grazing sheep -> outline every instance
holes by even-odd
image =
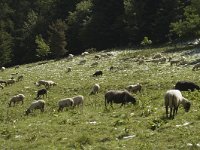
[[[27,115],[32,112],[32,111],[36,109],[40,109],[42,113],[43,112],[44,112],[45,101],[43,100],[40,100],[32,102],[29,108],[25,111],[26,115]]]
[[[192,69],[194,71],[199,69],[200,67],[200,62],[196,64],[195,64]]]
[[[163,57],[162,56],[162,54],[158,53],[160,54],[156,54],[151,58],[156,59]]]
[[[99,55],[95,55],[95,57],[94,55],[95,59],[100,59],[102,57]]]
[[[99,71],[96,71],[93,75],[93,77],[102,75],[103,73],[104,72],[97,70]]]
[[[139,59],[138,64],[140,65],[145,63],[145,60],[141,59]]]
[[[69,60],[71,60],[75,57],[74,56],[73,54],[69,54],[68,57]]]
[[[89,52],[84,52],[80,55],[83,56],[89,55]]]
[[[174,60],[171,60],[170,63],[171,67],[173,64],[176,64],[176,67],[180,62],[180,60],[176,60],[178,59]]]
[[[95,62],[90,65],[92,66],[97,66],[98,64],[98,62]]]
[[[111,71],[114,70],[114,66],[112,66],[108,69]]]
[[[71,66],[70,68],[69,66],[67,69],[67,72],[71,72],[72,70]]]
[[[52,86],[56,86],[58,84],[53,81],[49,80],[48,80],[44,82],[46,82],[45,88],[46,86],[48,88]]]
[[[74,105],[74,107],[77,106],[81,106],[79,105],[83,106],[84,101],[84,97],[81,95],[77,95],[79,96],[76,96],[72,98],[74,103],[73,107]]]
[[[42,85],[46,86],[46,81],[44,80],[40,80],[34,84],[38,86]]]
[[[45,94],[47,98],[47,90],[45,89],[41,89],[37,91],[37,97],[35,98],[39,98],[42,94],[43,97],[43,99]]]
[[[15,69],[17,69],[21,66],[17,65],[16,64]]]
[[[184,98],[179,90],[174,90],[175,89],[171,90],[168,90],[165,95],[164,97],[164,101],[166,109],[166,117],[168,117],[168,106],[170,109],[170,119],[171,117],[174,118],[175,112],[177,115],[178,108],[180,104],[182,104],[185,110],[185,112],[188,112],[190,108],[191,104],[186,98]]]
[[[112,90],[108,91],[105,95],[105,108],[106,106],[106,105],[110,103],[111,107],[113,107],[112,104],[113,103],[121,103],[121,106],[125,105],[126,103],[131,102],[132,104],[136,103],[136,99],[127,91],[117,91]]]
[[[6,81],[6,85],[11,85],[15,83],[17,81],[14,79],[9,79]]]
[[[90,95],[95,94],[97,94],[98,93],[100,89],[100,85],[99,84],[95,84],[93,87],[91,92]]]
[[[72,107],[74,104],[74,102],[72,98],[67,98],[65,99],[61,99],[58,103],[58,111],[62,111],[64,107]]]
[[[17,81],[22,81],[24,77],[25,76],[21,75],[17,77]]]
[[[82,65],[86,63],[86,62],[85,58],[83,61],[82,59],[79,63],[79,65]]]
[[[125,88],[130,92],[137,93],[139,91],[140,93],[142,88],[141,84],[138,83],[134,85],[130,85]]]
[[[175,89],[182,91],[190,91],[188,90],[193,91],[196,89],[196,90],[200,90],[200,87],[196,84],[192,82],[188,81],[178,81],[175,86]]]
[[[12,103],[14,104],[14,107],[16,102],[20,102],[21,100],[22,103],[22,105],[25,97],[23,94],[19,94],[14,96],[10,99],[9,106],[10,108]]]
[[[2,72],[5,71],[5,67],[1,67],[1,70]]]
[[[5,84],[6,87],[7,83],[7,82],[3,80],[0,80],[0,84]]]

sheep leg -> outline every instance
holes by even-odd
[[[178,107],[175,108],[175,113],[177,114],[178,111]]]
[[[170,108],[170,119],[172,116],[172,108]]]
[[[168,106],[166,106],[166,118],[168,118]]]

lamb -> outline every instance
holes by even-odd
[[[191,104],[186,98],[184,98],[179,90],[174,90],[174,89],[172,90],[168,90],[165,95],[164,98],[164,102],[166,110],[166,116],[168,119],[168,106],[170,109],[170,119],[171,117],[174,118],[175,112],[177,115],[178,108],[180,104],[182,104],[185,110],[185,112],[188,112],[190,108]]]
[[[200,62],[196,64],[195,64],[192,69],[194,71],[199,69],[200,67]]]
[[[137,93],[139,91],[140,93],[142,88],[141,84],[138,83],[134,85],[130,85],[125,88],[130,92]]]
[[[74,103],[73,105],[74,107],[82,105],[80,106],[83,106],[84,101],[84,97],[81,95],[77,95],[79,96],[76,96],[72,98]]]
[[[72,98],[68,98],[64,99],[61,99],[58,103],[58,112],[63,110],[64,107],[72,107],[74,104],[74,102]]]
[[[103,74],[103,72],[99,70],[97,71],[93,74],[93,78],[95,76],[99,76]]]
[[[175,89],[182,91],[189,91],[189,90],[193,92],[195,89],[198,90],[200,90],[200,87],[196,84],[192,82],[188,81],[178,81],[175,86]]]
[[[9,106],[10,108],[12,103],[14,104],[14,107],[16,102],[20,102],[21,100],[22,103],[22,105],[25,97],[23,94],[19,94],[14,96],[10,99]]]
[[[37,91],[37,97],[35,98],[39,98],[42,94],[43,97],[43,99],[45,94],[47,98],[47,90],[45,89],[41,89]]]
[[[91,92],[90,95],[95,94],[97,94],[98,93],[100,89],[100,85],[99,84],[95,84],[93,87]]]
[[[113,103],[121,103],[121,107],[127,103],[130,102],[133,104],[137,103],[136,102],[136,100],[128,91],[124,91],[116,90],[118,91],[111,90],[107,92],[106,91],[105,98],[105,108],[106,106],[106,105],[110,103],[111,107],[113,107],[112,104]]]
[[[26,115],[27,115],[32,112],[32,111],[36,109],[40,109],[42,113],[43,111],[44,113],[45,101],[43,100],[40,100],[32,102],[29,108],[25,111]]]

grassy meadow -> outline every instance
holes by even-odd
[[[169,62],[162,64],[158,64],[151,62],[146,62],[140,65],[134,59],[144,56],[146,60],[150,59],[154,54],[159,53],[167,57],[180,58],[184,56],[186,60],[192,63],[199,58],[200,53],[190,48],[185,49],[173,52],[173,48],[169,47],[141,50],[113,50],[108,52],[94,53],[84,56],[75,56],[73,60],[63,59],[55,61],[39,62],[20,66],[18,69],[13,68],[7,68],[4,72],[0,72],[0,80],[10,79],[12,73],[17,73],[24,75],[24,80],[8,86],[0,91],[0,149],[15,149],[19,150],[24,149],[46,149],[50,150],[61,149],[73,150],[77,149],[94,150],[122,150],[145,149],[160,149],[164,150],[175,149],[200,149],[200,94],[198,91],[192,92],[182,92],[183,96],[192,102],[191,110],[186,114],[181,106],[176,117],[172,120],[165,118],[165,109],[163,105],[163,96],[167,90],[172,88],[177,81],[182,80],[187,80],[192,81],[200,85],[199,71],[192,71],[193,65],[170,66]],[[127,85],[141,83],[143,87],[142,93],[133,94],[137,100],[137,105],[126,104],[124,108],[117,104],[113,104],[114,108],[108,107],[105,110],[104,99],[104,95],[107,90],[123,90]],[[42,79],[55,81],[58,85],[50,88],[48,91],[48,98],[45,97],[46,104],[44,114],[37,110],[32,113],[28,116],[24,116],[24,112],[29,106],[36,96],[36,91],[44,87],[37,87],[34,83]],[[62,112],[57,112],[58,107],[57,102],[63,98],[72,97],[77,95],[84,95],[85,101],[83,109],[79,108],[65,110]],[[24,105],[18,104],[14,107],[8,107],[9,98],[20,93],[26,95]],[[95,95],[89,95],[92,87],[95,83],[99,83],[101,87],[100,92]],[[91,77],[96,70],[103,70],[103,75],[99,77]],[[104,54],[111,52],[112,56],[95,59],[95,55]],[[84,59],[87,60],[85,64],[79,66],[79,62]],[[72,67],[72,72],[67,72],[67,67]],[[96,66],[91,66],[96,60],[99,64]],[[115,66],[114,70],[110,71],[110,66]]]

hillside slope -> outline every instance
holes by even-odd
[[[167,57],[171,57],[178,59],[184,56],[191,64],[196,61],[199,57],[198,51],[192,50],[179,51],[173,53],[168,48],[145,50],[130,50],[95,53],[84,56],[77,56],[72,60],[64,59],[57,61],[51,61],[22,65],[19,69],[9,68],[0,73],[0,80],[4,80],[10,78],[12,73],[24,74],[24,80],[8,86],[1,90],[0,107],[0,148],[3,149],[98,149],[104,150],[109,149],[177,149],[198,148],[200,145],[200,118],[199,111],[200,105],[199,101],[200,95],[199,91],[191,92],[183,92],[183,96],[189,99],[192,103],[191,110],[186,114],[181,106],[174,120],[165,119],[165,109],[163,106],[163,95],[167,90],[172,88],[177,81],[182,80],[187,80],[192,81],[200,85],[199,71],[192,71],[193,65],[177,65],[170,66],[169,62],[158,64],[151,62],[146,62],[140,65],[138,63],[137,58],[141,58],[145,55],[145,61],[150,60],[154,54],[159,53]],[[123,90],[127,85],[141,83],[143,87],[142,93],[133,94],[137,100],[137,104],[133,105],[129,104],[124,107],[120,108],[120,105],[115,104],[113,109],[109,107],[105,110],[104,101],[104,95],[107,90]],[[41,113],[37,110],[28,116],[23,115],[25,110],[36,97],[36,91],[44,87],[37,87],[34,83],[42,79],[56,81],[57,86],[51,87],[48,91],[48,97],[43,99],[46,101],[45,112]],[[57,113],[57,101],[63,98],[71,97],[82,94],[85,98],[85,103],[83,109],[80,108],[70,109]],[[24,105],[18,104],[14,107],[8,107],[9,99],[14,95],[21,93],[26,95]],[[102,87],[97,95],[89,95],[92,87],[96,82]],[[102,70],[104,75],[97,77],[91,77],[96,70]],[[86,63],[81,65],[78,63],[85,58]],[[67,72],[67,67],[72,67],[72,72]],[[94,55],[101,55],[101,59],[96,59]],[[97,66],[91,66],[95,61],[99,62]],[[109,70],[110,66],[114,66],[114,70]]]

